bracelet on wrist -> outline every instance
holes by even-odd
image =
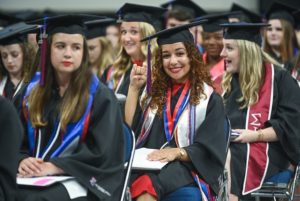
[[[186,154],[185,150],[183,148],[179,148],[179,157],[176,159],[181,160],[183,157],[184,159],[184,157]]]
[[[263,133],[261,129],[260,129],[258,130],[257,131],[258,135],[257,136],[257,141],[263,141],[264,134]]]

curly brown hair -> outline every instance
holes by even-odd
[[[197,48],[194,44],[189,43],[185,42],[184,45],[187,51],[188,56],[190,60],[191,69],[189,73],[189,78],[191,85],[190,84],[191,91],[189,100],[190,104],[196,105],[200,103],[200,99],[204,94],[204,82],[209,85],[212,86],[211,76],[208,70],[205,66],[202,57]],[[153,109],[157,109],[157,116],[162,117],[163,108],[166,101],[166,93],[168,86],[169,81],[170,83],[170,78],[163,69],[162,58],[162,49],[160,46],[157,52],[156,52],[154,65],[152,67],[152,72],[153,80],[151,93],[142,101],[144,107],[145,105],[145,100],[149,97],[151,97],[150,108]]]

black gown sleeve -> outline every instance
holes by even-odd
[[[224,129],[224,125],[225,115],[223,103],[222,98],[218,94],[214,93],[211,97],[209,101],[205,120],[204,121],[197,131],[194,143],[189,146],[185,148],[191,160],[193,165],[199,174],[202,179],[210,185],[213,190],[216,195],[219,190],[219,177],[223,174],[224,166],[226,158],[227,153],[226,152],[227,141],[226,136]]]
[[[13,201],[17,189],[16,184],[16,177],[18,166],[18,154],[20,147],[22,139],[22,127],[20,122],[16,111],[12,104],[7,100],[0,96],[0,124],[1,128],[0,143],[0,154],[1,152],[0,161],[0,200]]]
[[[300,160],[300,129],[299,125],[300,119],[300,89],[298,85],[294,79],[290,75],[287,71],[276,69],[276,78],[275,76],[277,86],[274,93],[278,95],[278,101],[274,111],[271,113],[275,114],[266,124],[267,127],[272,126],[276,133],[280,143],[283,149],[286,153],[292,163],[298,164]]]
[[[121,186],[123,182],[124,156],[124,139],[122,125],[122,119],[119,104],[112,91],[110,90],[101,83],[95,95],[91,114],[87,136],[74,153],[67,157],[50,159],[50,161],[59,167],[63,169],[66,173],[76,177],[79,182],[89,189],[88,194],[91,193],[102,200],[118,200],[120,195]]]

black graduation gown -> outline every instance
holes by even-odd
[[[285,63],[283,63],[281,56],[278,57],[274,52],[270,52],[269,55],[273,58],[279,63],[283,65],[283,66],[286,70],[291,71],[294,66],[292,60],[292,59],[288,61]]]
[[[117,92],[116,90],[115,93],[123,94],[123,95],[127,96],[129,86],[130,82],[130,74],[132,67],[126,71],[124,77],[124,78]],[[106,69],[105,70],[102,76],[101,77],[101,81],[105,84],[107,85],[107,75],[109,71],[110,68],[112,68],[112,66]]]
[[[11,201],[15,200],[15,195],[17,187],[16,182],[16,177],[18,166],[18,153],[21,145],[22,137],[22,126],[20,122],[19,118],[13,106],[9,101],[4,98],[0,96],[0,124],[1,128],[0,143],[0,155],[1,153],[0,160],[0,201]]]
[[[14,99],[13,98],[13,96],[15,92],[16,88],[15,88],[13,83],[11,81],[8,75],[7,81],[4,88],[5,97],[10,100]]]
[[[185,148],[192,162],[182,162],[177,160],[170,162],[159,172],[148,172],[158,196],[158,200],[181,187],[186,186],[197,186],[191,174],[192,171],[196,171],[205,182],[209,184],[215,194],[217,194],[219,190],[219,179],[223,172],[226,155],[226,139],[224,131],[224,109],[222,100],[220,96],[214,92],[211,96],[209,101],[205,120],[203,122],[196,132],[195,136],[194,143],[186,147]],[[158,149],[167,141],[165,135],[163,121],[163,119],[156,116],[153,123],[149,136],[143,147]],[[139,108],[134,118],[133,129],[134,127],[136,133],[140,133],[141,121],[136,121],[140,118],[141,111]],[[182,89],[172,98],[171,103],[172,110],[174,109]],[[177,147],[174,138],[170,145],[172,147]],[[144,172],[138,172],[135,176],[146,173]]]
[[[6,98],[13,102],[13,103],[17,110],[17,111],[19,115],[21,107],[22,101],[21,103],[23,95],[24,94],[20,94],[26,91],[24,89],[26,86],[26,84],[21,82],[19,84],[23,83],[21,87],[15,95],[16,89],[20,86],[18,85],[15,87],[13,83],[11,81],[9,77],[8,76],[7,82],[4,88],[4,93]]]
[[[12,99],[12,101],[17,110],[17,111],[19,115],[19,117],[22,109],[22,104],[23,98],[25,94],[24,94],[27,87],[28,83],[23,83],[23,84],[20,89],[15,95]]]
[[[120,195],[123,182],[124,158],[124,139],[122,125],[122,119],[119,105],[114,95],[107,87],[100,83],[98,88],[94,96],[93,104],[91,110],[91,114],[88,127],[88,131],[85,139],[74,152],[67,156],[51,158],[48,157],[60,143],[59,137],[52,149],[44,159],[47,160],[64,170],[66,174],[73,176],[84,186],[88,189],[88,200],[118,200]],[[57,90],[53,89],[53,94],[50,102],[45,109],[45,117],[48,121],[48,126],[41,131],[43,137],[41,141],[42,145],[42,151],[49,139],[58,114],[57,107],[61,100]],[[24,158],[24,151],[28,150],[27,145],[29,144],[24,141],[23,153],[21,157]],[[100,189],[103,189],[111,194],[111,196],[109,196]],[[97,185],[93,184],[96,180]],[[49,191],[49,194],[54,192]],[[58,199],[61,201],[64,199]]]
[[[270,120],[265,123],[264,127],[273,127],[278,137],[279,141],[269,143],[269,150],[268,154],[269,158],[269,166],[267,172],[266,179],[280,171],[285,170],[289,166],[290,162],[296,165],[300,160],[300,129],[299,125],[300,119],[300,89],[295,80],[291,77],[287,71],[279,67],[274,67],[275,75],[273,101],[272,111]],[[246,155],[247,151],[245,143],[230,143],[231,157],[231,192],[238,196],[242,195],[243,184],[246,165]],[[237,74],[234,74],[231,83],[232,92],[228,95],[224,95],[225,101],[225,111],[230,120],[232,129],[245,129],[247,109],[239,109],[239,105],[236,101],[241,95],[240,87]]]

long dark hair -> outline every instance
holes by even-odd
[[[87,44],[84,38],[83,52],[83,56],[82,61],[78,69],[72,73],[72,75],[69,86],[62,98],[62,101],[59,107],[61,124],[61,128],[64,130],[68,123],[77,121],[83,114],[85,110],[88,100],[89,86],[91,79],[91,72],[90,68],[88,64],[89,59],[88,56],[88,49]],[[49,102],[51,98],[53,88],[56,84],[54,68],[51,62],[51,52],[52,36],[50,36],[47,41],[49,45],[47,47],[45,79],[45,86],[38,85],[34,88],[29,96],[29,107],[30,119],[34,128],[41,127],[47,125],[47,123],[43,117],[44,108]]]

